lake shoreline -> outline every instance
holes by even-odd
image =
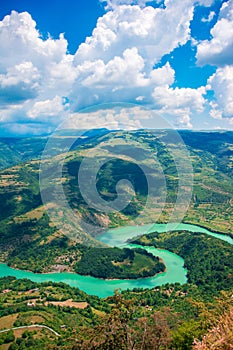
[[[143,276],[131,278],[121,278],[123,277],[115,278],[108,278],[98,277],[91,275],[85,275],[71,271],[63,271],[57,272],[59,271],[40,272],[35,272],[31,270],[25,269],[21,269],[17,267],[8,265],[6,262],[2,261],[0,261],[0,264],[6,265],[8,267],[17,271],[22,272],[26,272],[34,274],[39,276],[44,275],[44,276],[49,275],[59,275],[65,273],[76,276],[83,276],[90,277],[98,279],[105,281],[116,281],[121,280],[130,281],[143,279],[148,278],[152,278],[167,272],[167,268],[164,261],[159,257],[158,257],[160,262],[161,262],[164,264],[165,268],[165,270],[157,273],[154,275],[152,275],[144,277]],[[144,245],[143,248],[145,248]]]
[[[108,278],[98,277],[90,275],[84,275],[74,272],[76,271],[71,271],[67,270],[61,271],[53,270],[45,272],[36,272],[32,270],[26,269],[21,269],[17,267],[6,264],[8,263],[0,260],[0,263],[4,264],[10,268],[11,268],[18,271],[23,271],[35,274],[36,275],[51,275],[56,274],[58,275],[64,273],[75,275],[80,276],[78,275],[91,277],[103,280],[110,281],[124,280],[128,281],[133,280],[138,280],[146,278],[151,278],[164,273],[167,272],[167,268],[163,260],[159,258],[165,266],[165,270],[158,273],[154,275],[144,277],[126,278]],[[231,237],[233,240],[233,234],[221,232],[206,227],[200,224],[194,224],[188,221],[184,221],[179,224],[191,225],[196,226],[207,231],[218,234]],[[153,227],[154,223],[148,223],[146,224],[134,225],[130,225],[131,228],[132,227],[138,227],[142,228],[147,225],[152,225]],[[117,227],[111,228],[108,230],[113,231],[120,229],[123,229],[129,227],[129,226],[119,226]],[[129,239],[131,240],[124,243],[129,244],[138,237],[142,235],[140,233],[139,235]],[[162,225],[166,225],[171,223],[163,222],[159,222],[155,224]],[[147,247],[142,244],[142,249],[146,248]],[[178,231],[182,231],[183,230],[177,229],[174,230]],[[187,229],[185,230],[191,232],[192,232]],[[104,234],[103,232],[100,236]],[[153,231],[156,232],[158,231]]]
[[[0,277],[11,276],[20,279],[25,278],[35,282],[46,282],[51,281],[55,283],[64,283],[77,288],[90,295],[96,295],[102,298],[112,295],[116,289],[124,290],[137,288],[148,289],[152,289],[161,285],[178,283],[183,284],[187,283],[187,271],[184,260],[182,257],[167,250],[160,249],[150,246],[147,247],[153,255],[158,257],[163,260],[166,267],[165,271],[159,273],[152,277],[142,277],[135,279],[102,279],[90,276],[81,275],[74,272],[56,272],[38,273],[28,272],[24,270],[17,269],[13,269],[5,263],[1,264],[0,269]],[[114,246],[122,247],[124,241],[125,242],[136,233],[142,235],[149,233],[148,230],[148,225],[142,225],[138,231],[140,232],[135,232],[135,226],[122,227],[116,231],[116,229],[106,232],[102,235],[102,239],[110,246]],[[195,225],[182,223],[184,224],[179,224],[179,230],[194,232],[198,232],[212,236],[218,235],[217,239],[226,240],[233,246],[233,240],[226,234],[215,233],[203,227]],[[166,224],[149,224],[149,229],[153,228],[153,231],[166,232]],[[146,246],[141,245],[141,248],[145,250]]]
[[[233,233],[220,231],[216,230],[213,229],[202,225],[197,223],[193,223],[188,221],[181,222],[184,224],[193,225],[201,228],[211,232],[214,233],[225,235],[231,237],[233,240]]]

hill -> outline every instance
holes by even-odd
[[[25,138],[15,137],[0,137],[0,169],[8,168],[20,163],[34,159],[38,159],[41,157],[50,136],[43,136],[41,137],[31,137]],[[95,129],[91,131],[85,130],[80,131],[66,130],[57,131],[55,135],[56,135],[56,149],[53,151],[56,153],[61,153],[66,147],[67,143],[75,141],[71,148],[76,148],[78,145],[83,144],[100,135],[108,133],[107,129]]]
[[[59,135],[52,141],[54,156],[42,158],[42,165],[46,175],[43,187],[39,186],[40,160],[36,159],[21,163],[22,157],[19,164],[1,171],[0,176],[0,200],[1,204],[0,221],[0,239],[1,259],[11,265],[36,270],[40,266],[46,266],[47,271],[55,265],[65,265],[66,269],[72,268],[71,264],[73,247],[77,244],[95,247],[104,246],[94,238],[101,230],[126,224],[158,222],[167,222],[177,200],[179,180],[175,162],[169,151],[169,147],[177,159],[182,157],[180,150],[181,144],[177,143],[173,131],[163,130],[159,131],[143,130],[129,132],[117,131],[109,133],[104,130],[92,132],[84,141],[67,140],[67,136]],[[194,182],[190,205],[183,221],[204,226],[212,230],[228,233],[232,233],[232,196],[233,192],[232,173],[233,132],[197,132],[181,131],[180,134],[185,142],[193,168]],[[81,192],[78,180],[78,171],[83,159],[97,159],[101,165],[95,181],[99,195],[107,204],[117,199],[117,184],[121,180],[128,180],[135,187],[132,199],[126,207],[113,213],[91,208]],[[26,150],[28,144],[28,150],[34,149],[34,153],[30,153],[30,157],[41,152],[42,147],[41,140],[35,138],[20,141],[12,140],[12,144],[18,145],[11,151],[17,153],[14,149],[25,148],[24,157],[28,156]],[[56,184],[62,181],[62,188],[69,206],[78,218],[78,222],[73,222],[64,208],[60,207],[56,197]],[[156,188],[149,194],[156,205],[146,206],[148,195],[148,178],[156,182]],[[69,237],[66,247],[70,247],[69,256],[64,256],[64,235]],[[128,198],[129,188],[123,188],[120,199]],[[67,143],[72,145],[72,149],[64,155],[63,151]],[[49,195],[47,203],[42,202],[41,194]],[[3,146],[0,151],[7,158],[7,150]],[[87,171],[84,183],[88,183],[90,175]],[[151,157],[155,153],[157,163],[153,164]],[[136,163],[132,161],[133,156],[138,157]],[[62,161],[62,178],[59,178]],[[160,175],[164,175],[165,187]],[[75,232],[75,241],[70,239]],[[21,249],[25,254],[18,254]],[[135,153],[131,155],[131,148]]]
[[[163,130],[159,131],[141,130],[130,132],[117,131],[110,133],[103,130],[76,141],[77,135],[57,135],[53,141],[51,157],[40,158],[46,139],[7,140],[0,149],[3,169],[0,173],[0,238],[1,260],[15,267],[41,272],[57,269],[106,278],[132,278],[151,275],[164,270],[162,262],[144,251],[136,250],[131,241],[131,249],[107,248],[95,238],[98,233],[110,227],[125,225],[168,221],[177,200],[179,183],[177,164],[182,157],[181,145],[171,131]],[[152,232],[137,239],[134,243],[166,249],[183,257],[187,270],[188,284],[170,284],[150,289],[127,290],[104,299],[88,295],[76,288],[60,283],[39,283],[7,277],[0,279],[0,348],[5,349],[109,349],[154,349],[219,350],[228,349],[233,340],[232,329],[232,312],[233,308],[232,289],[232,246],[226,242],[204,234],[185,231],[174,231],[165,233]],[[183,221],[204,226],[214,231],[233,234],[232,206],[233,132],[200,132],[180,131],[192,163],[194,179],[191,201]],[[126,207],[113,213],[91,207],[85,200],[79,183],[78,172],[84,159],[98,161],[100,165],[95,182],[100,198],[110,204],[119,197],[125,200],[131,193],[132,199]],[[61,183],[68,204],[79,220],[73,223],[67,211],[59,205],[56,195],[57,183]],[[134,192],[125,185],[119,190],[116,185],[125,178],[134,186]],[[157,189],[151,192],[147,179],[156,181]],[[45,175],[43,185],[39,184],[41,164]],[[89,172],[85,173],[84,181],[91,188]],[[147,206],[148,195],[155,201],[156,206]],[[73,145],[68,153],[63,153],[69,143]],[[155,155],[157,163],[153,164],[151,155]],[[15,165],[9,167],[11,155]],[[165,184],[159,179],[163,175]],[[73,235],[75,228],[75,241]]]

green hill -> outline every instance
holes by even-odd
[[[0,201],[1,205],[0,218],[0,245],[2,261],[10,262],[13,266],[22,266],[22,258],[25,268],[29,268],[30,255],[37,261],[37,253],[41,248],[44,253],[44,261],[40,264],[49,268],[48,258],[52,243],[63,238],[64,232],[70,238],[75,231],[76,243],[69,239],[67,244],[72,247],[76,244],[92,246],[104,246],[94,238],[101,230],[105,230],[109,227],[138,223],[143,224],[156,221],[167,222],[177,199],[177,190],[179,182],[175,161],[169,152],[169,146],[177,158],[182,157],[179,143],[175,143],[174,131],[161,131],[141,130],[130,132],[117,131],[108,133],[104,130],[88,135],[85,141],[75,142],[75,138],[67,141],[67,136],[58,135],[53,142],[53,156],[42,160],[46,178],[41,189],[39,183],[40,159],[35,159],[22,163],[23,157],[33,157],[38,158],[46,141],[40,138],[14,140],[8,141],[8,146],[14,144],[11,149],[15,155],[14,162],[18,159],[19,163],[0,172]],[[198,224],[219,232],[232,233],[232,197],[233,193],[232,172],[233,132],[197,132],[181,131],[180,133],[188,149],[194,172],[194,186],[190,205],[183,221],[189,223]],[[91,207],[85,200],[80,190],[78,179],[78,171],[83,159],[92,157],[100,162],[101,166],[97,175],[96,184],[99,195],[105,202],[110,203],[117,198],[117,185],[120,180],[128,180],[134,189],[132,200],[126,207],[119,211],[107,213]],[[67,202],[79,219],[78,225],[73,223],[66,211],[61,208],[56,200],[54,185],[61,180],[59,176],[59,165],[64,161],[62,172],[62,188],[65,194]],[[150,194],[157,206],[146,207],[148,192],[148,178],[156,181],[156,187]],[[56,249],[50,265],[58,264],[64,254],[63,248],[56,244]],[[3,159],[7,159],[8,148],[5,143],[0,149]],[[68,143],[72,143],[72,149],[64,156],[62,152]],[[41,197],[41,192],[49,195],[49,202],[43,203]],[[123,188],[121,192],[121,198],[128,198],[128,188]],[[57,222],[51,221],[47,214],[48,208],[56,218]],[[24,255],[21,259],[16,253],[23,246]],[[151,154],[156,154],[157,164],[152,164]],[[20,160],[17,156],[20,148],[25,150]],[[84,180],[88,184],[90,177],[88,171]],[[161,179],[161,173],[165,178],[165,188]],[[133,157],[138,157],[136,162],[131,161]],[[108,161],[101,164],[105,156]],[[136,153],[131,155],[131,148]],[[91,152],[94,146],[95,153]],[[82,221],[88,226],[82,225]],[[145,213],[140,217],[141,212]]]
[[[132,132],[102,132],[95,131],[77,142],[77,135],[58,135],[53,141],[52,156],[42,159],[46,177],[41,189],[39,184],[40,166],[40,157],[47,139],[36,138],[4,141],[0,145],[1,162],[0,183],[0,242],[1,260],[13,266],[38,272],[45,272],[57,268],[103,278],[132,278],[151,275],[164,270],[162,262],[141,250],[107,248],[94,238],[100,230],[129,224],[153,222],[159,211],[159,222],[167,222],[175,205],[179,183],[177,165],[168,150],[172,148],[174,157],[183,157],[172,131],[154,131],[140,130]],[[163,233],[154,232],[140,238],[138,243],[169,250],[183,257],[187,270],[188,283],[184,285],[173,284],[147,289],[136,288],[131,291],[116,292],[114,296],[103,299],[88,295],[76,288],[60,283],[39,283],[7,277],[0,279],[0,330],[6,330],[0,333],[0,348],[12,350],[17,349],[132,349],[132,344],[134,349],[174,349],[181,350],[228,349],[233,340],[232,325],[233,320],[232,277],[232,246],[221,240],[203,234],[184,231]],[[191,202],[183,221],[204,226],[212,230],[233,234],[232,201],[233,187],[232,178],[233,146],[233,132],[198,132],[180,131],[181,135],[188,149],[194,172],[194,181]],[[84,158],[99,161],[101,165],[95,181],[100,198],[110,204],[119,194],[126,199],[131,190],[124,186],[120,192],[116,187],[120,180],[127,179],[134,188],[132,200],[125,208],[112,214],[90,207],[83,197],[78,180],[78,172]],[[59,181],[60,167],[62,160],[62,187],[69,205],[80,220],[73,225],[67,212],[61,208],[56,200],[56,185]],[[146,207],[149,190],[148,179],[156,180],[157,188],[150,194],[158,207]],[[151,154],[155,155],[162,172],[151,162]],[[71,150],[64,156],[63,152],[68,144],[72,144]],[[46,211],[50,209],[57,221],[51,220]],[[165,191],[160,178],[161,173],[165,178]],[[41,191],[44,198],[51,199],[46,204],[42,201]],[[85,179],[88,186],[90,178],[88,170]],[[75,228],[76,240],[70,239]],[[50,328],[39,328],[34,325],[39,324]],[[133,156],[137,157],[137,162],[132,161]],[[7,330],[13,327],[24,327],[11,330]],[[108,162],[102,162],[105,156]],[[85,227],[82,222],[90,225]],[[127,143],[133,148],[126,147]],[[159,203],[163,206],[162,212]]]

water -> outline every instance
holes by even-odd
[[[156,256],[159,256],[164,262],[167,268],[166,272],[157,275],[153,277],[127,280],[105,280],[96,278],[89,276],[82,276],[78,274],[70,273],[65,273],[37,274],[30,272],[11,268],[5,264],[0,264],[0,277],[9,276],[13,276],[17,278],[26,278],[36,282],[43,282],[47,281],[58,282],[63,282],[73,287],[77,287],[88,294],[96,295],[100,297],[105,297],[113,294],[115,289],[120,288],[121,290],[137,288],[151,288],[168,283],[173,283],[177,282],[182,284],[187,281],[186,274],[187,272],[184,268],[184,262],[181,257],[166,250],[159,250],[153,247],[144,247],[139,245],[127,244],[125,242],[136,236],[155,231],[164,232],[171,228],[164,224],[150,224],[142,226],[131,226],[114,229],[101,234],[98,238],[99,241],[106,243],[111,246],[116,246],[120,247],[124,246],[133,247],[139,247],[145,249]],[[204,228],[193,225],[185,224],[178,224],[175,229],[186,230],[193,232],[198,232],[205,233],[233,244],[233,239],[228,236],[216,233],[213,233]]]

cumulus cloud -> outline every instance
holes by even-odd
[[[204,100],[203,95],[205,93],[205,89],[202,87],[198,89],[184,88],[171,88],[168,86],[163,86],[161,87],[157,87],[154,89],[153,96],[155,103],[159,108],[170,109],[178,109],[182,107],[193,108],[199,112],[203,111]]]
[[[208,82],[209,84],[209,89],[213,89],[215,97],[215,101],[211,103],[211,116],[215,118],[220,119],[223,117],[228,118],[233,118],[233,93],[232,95],[233,87],[233,66],[227,66],[222,68],[218,68],[215,74],[210,77]]]
[[[166,5],[168,2],[169,1],[157,0],[99,0],[100,2],[105,4],[106,6],[104,7],[108,10],[116,9],[118,6],[127,5],[137,5],[143,8],[143,7],[153,5],[157,5],[157,6],[162,4]],[[202,6],[208,7],[212,5],[213,4],[215,0],[201,0],[197,1],[197,3]]]
[[[36,28],[36,23],[28,12],[19,13],[12,11],[11,15],[7,15],[0,23],[0,50],[1,54],[0,63],[0,79],[2,84],[7,84],[8,88],[18,85],[21,90],[26,90],[30,87],[33,91],[36,94],[52,97],[65,91],[75,77],[75,72],[72,65],[73,56],[67,54],[67,42],[62,34],[57,40],[51,38],[43,39],[40,33]]]
[[[202,6],[209,7],[216,1],[214,0],[199,0],[198,3],[198,4]]]
[[[164,55],[169,53],[179,45],[186,43],[190,36],[190,22],[193,17],[193,4],[191,0],[166,0],[166,8],[157,8],[149,7],[141,8],[138,6],[128,6],[126,5],[118,7],[113,11],[108,12],[102,17],[98,19],[97,25],[91,36],[86,39],[85,43],[81,44],[76,54],[75,63],[80,64],[85,61],[95,61],[101,58],[105,63],[117,56],[121,56],[126,49],[137,47],[139,55],[143,57],[145,61],[147,69],[150,70],[154,64],[160,60]]]
[[[56,114],[60,116],[64,113],[64,108],[58,106],[58,96],[60,101],[63,95],[68,92],[76,76],[75,69],[73,66],[73,56],[67,54],[67,42],[62,34],[56,41],[50,37],[46,38],[42,38],[41,34],[36,28],[36,23],[28,12],[18,13],[14,11],[9,15],[5,16],[0,23],[0,50],[1,54],[0,63],[0,98],[1,106],[0,113],[2,120],[9,122],[21,123],[22,119],[26,122],[30,122],[30,119],[34,119],[35,124],[45,119],[45,113],[49,117]],[[52,104],[49,111],[48,104]],[[24,126],[20,130],[27,130]],[[49,128],[49,121],[46,127]]]
[[[197,47],[197,60],[200,65],[211,64],[218,67],[216,71],[209,79],[207,89],[212,90],[214,94],[214,100],[210,102],[210,116],[215,119],[219,120],[223,119],[230,121],[233,117],[233,93],[232,95],[233,87],[233,0],[223,3],[220,11],[219,18],[215,25],[211,30],[212,39],[206,40],[200,43]]]
[[[30,60],[34,66],[45,69],[48,66],[49,62],[59,62],[65,57],[67,49],[67,42],[62,34],[58,40],[50,38],[43,40],[39,32],[36,28],[36,23],[28,12],[18,13],[16,11],[12,11],[11,15],[5,16],[4,18],[0,23],[0,50],[1,54],[0,69],[1,73],[5,71],[5,67],[12,66],[20,63],[25,60],[26,57],[30,57]]]
[[[78,77],[76,84],[73,87],[73,91],[72,100],[77,102],[77,108],[84,107],[97,103],[117,102],[121,101],[130,102],[143,101],[148,103],[152,103],[151,94],[155,86],[160,86],[166,84],[173,84],[175,73],[168,62],[163,67],[152,70],[148,76],[144,70],[145,66],[144,60],[138,53],[137,48],[133,48],[124,50],[122,57],[117,56],[105,64],[101,59],[93,62],[87,61],[77,67]]]
[[[28,112],[28,116],[32,119],[36,119],[34,118],[40,117],[40,120],[43,120],[44,117],[47,121],[47,118],[56,117],[62,112],[64,111],[64,106],[62,97],[58,96],[56,96],[51,100],[37,101]]]
[[[122,101],[123,102],[138,102],[153,105],[154,101],[152,94],[155,87],[174,84],[175,72],[167,62],[162,68],[153,69],[154,64],[159,62],[164,55],[169,53],[176,47],[185,43],[190,37],[190,22],[193,17],[193,1],[166,0],[164,8],[159,8],[132,6],[120,6],[109,12],[99,19],[91,37],[87,38],[85,43],[81,44],[75,56],[74,63],[77,69],[77,78],[73,88],[71,100],[76,101],[74,110],[92,104]]]
[[[134,130],[143,127],[142,121],[150,118],[150,111],[145,110],[140,108],[139,106],[125,107],[121,105],[117,106],[113,104],[109,104],[109,107],[103,108],[99,110],[94,110],[90,109],[84,113],[77,113],[71,114],[69,118],[62,124],[61,129],[81,129],[85,130],[90,128],[90,124],[94,128],[105,128],[114,130],[118,130],[123,128],[129,130]]]
[[[36,96],[38,89],[39,85],[40,75],[36,67],[33,66],[32,62],[25,61],[12,67],[7,68],[7,74],[0,74],[0,99],[1,103],[13,104],[22,102],[22,101],[30,99]]]
[[[117,102],[145,104],[156,110],[157,115],[165,114],[177,118],[181,127],[191,127],[191,117],[198,113],[202,112],[205,104],[205,89],[173,88],[177,72],[168,62],[161,65],[161,59],[178,47],[186,43],[190,38],[190,23],[193,18],[194,7],[197,2],[193,0],[165,0],[162,7],[145,6],[147,2],[143,0],[112,0],[107,2],[112,9],[99,18],[96,27],[91,35],[78,49],[75,55],[67,54],[67,42],[63,34],[57,40],[50,37],[42,37],[35,22],[28,12],[18,13],[14,11],[0,22],[0,49],[1,53],[0,64],[0,124],[13,132],[18,122],[20,126],[20,133],[28,133],[35,124],[36,133],[53,128],[70,114],[80,122],[80,118],[87,118],[88,124],[93,125],[88,116],[78,112],[82,108],[97,104]],[[229,22],[229,8],[222,9],[220,21],[225,20]],[[220,85],[217,74],[209,83],[212,89],[216,89]],[[140,121],[144,116],[138,111],[138,119],[134,119],[135,125],[140,126]],[[109,112],[106,122],[114,122],[115,115]],[[211,109],[217,111],[221,105],[220,97],[216,97],[218,106]],[[199,0],[199,4],[207,7],[210,1]],[[116,122],[120,126],[125,115],[122,111],[120,120]],[[201,42],[198,47],[200,52]],[[22,124],[28,124],[28,128]]]
[[[167,86],[156,87],[152,95],[154,100],[155,106],[159,109],[161,114],[172,116],[176,116],[180,126],[183,127],[191,128],[191,116],[194,114],[203,112],[204,108],[206,102],[204,97],[206,90],[203,86],[197,89],[185,88],[172,88],[167,85]]]
[[[220,12],[219,19],[215,25],[211,30],[212,39],[201,41],[197,47],[197,60],[200,65],[209,64],[220,66],[228,65],[233,63],[233,4],[233,0],[229,0],[228,2],[224,2]]]
[[[97,87],[103,87],[107,85],[114,86],[118,87],[118,89],[124,86],[141,86],[145,85],[145,81],[144,76],[142,72],[144,67],[144,60],[138,53],[137,47],[131,49],[127,49],[123,52],[122,57],[116,56],[111,60],[105,64],[102,60],[98,60],[93,62],[85,61],[84,65],[80,65],[77,67],[78,75],[82,77],[84,72],[84,78],[81,83],[85,86]]]

